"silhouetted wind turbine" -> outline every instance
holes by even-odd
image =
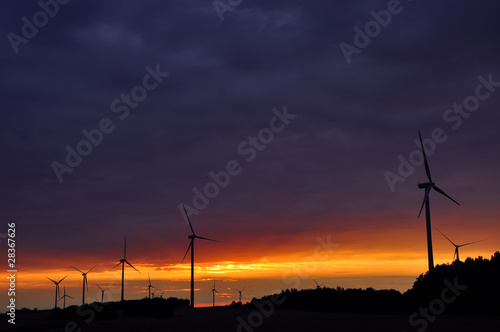
[[[215,307],[215,293],[219,294],[218,292],[215,288],[215,279],[213,283],[214,285],[212,290],[211,290],[213,297],[213,307]]]
[[[453,199],[443,191],[436,186],[432,179],[423,144],[421,135],[419,130],[419,135],[421,146],[422,151],[424,159],[425,168],[426,172],[429,182],[421,183],[418,184],[418,188],[425,189],[425,193],[424,198],[418,217],[419,217],[425,204],[426,210],[426,223],[427,235],[428,257],[429,271],[432,271],[434,269],[433,254],[432,247],[431,224],[430,210],[429,199],[429,195],[432,188],[439,193],[445,196],[454,202],[458,205],[461,205]]]
[[[454,247],[455,245],[455,250],[453,258],[453,261],[455,261],[455,255],[457,261],[461,261],[459,259],[459,247],[461,247],[476,243],[480,242],[485,241],[485,239],[468,243],[459,245],[457,245],[452,241],[438,229],[434,226],[435,229],[439,231]]]
[[[125,236],[124,247],[124,258],[120,260],[120,262],[111,269],[113,269],[121,264],[122,264],[122,274],[121,293],[121,301],[124,301],[124,269],[125,263],[126,263],[140,274],[141,274],[132,264],[127,261],[126,256],[126,238]]]
[[[316,284],[318,290],[319,288],[320,290],[321,286],[325,283],[323,282],[322,284],[318,284],[313,278],[313,282]]]
[[[55,294],[55,307],[53,308],[57,308],[57,306],[58,296],[60,292],[59,289],[59,283],[60,283],[69,275],[66,275],[66,276],[57,282],[47,277],[46,278],[54,283],[56,287]]]
[[[194,240],[198,238],[199,239],[211,241],[215,242],[219,242],[220,241],[213,240],[208,238],[202,237],[196,235],[193,228],[187,213],[185,206],[183,206],[192,234],[188,236],[188,239],[190,239],[190,243],[182,261],[183,262],[186,256],[190,249],[191,249],[191,292],[190,296],[191,300],[191,308],[194,308]]]
[[[82,301],[82,305],[86,304],[85,303],[85,297],[86,289],[88,293],[88,288],[87,275],[89,272],[97,266],[97,263],[96,265],[86,272],[84,272],[80,270],[75,267],[72,266],[70,267],[82,273],[83,279],[83,290]]]
[[[65,309],[65,298],[68,297],[72,299],[74,298],[72,297],[71,296],[66,294],[65,285],[64,287],[64,294],[59,300],[63,299],[63,309]]]
[[[97,284],[96,283],[97,287],[101,290],[101,297],[102,303],[104,303],[103,301],[104,293],[105,291],[109,289],[109,288],[104,289],[102,288]]]
[[[234,288],[238,291],[239,295],[239,301],[241,304],[242,300],[242,292],[245,288],[245,287],[240,290],[236,288]]]
[[[149,294],[148,296],[150,300],[151,297],[151,288],[153,288],[157,289],[156,287],[151,284],[151,282],[150,277],[148,272],[148,275],[149,283],[147,287],[148,289]],[[154,292],[153,295],[154,297]]]

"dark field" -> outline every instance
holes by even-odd
[[[87,323],[82,320],[77,320],[74,327],[67,321],[47,321],[48,312],[18,314],[16,318],[16,327],[14,328],[3,319],[0,327],[1,331],[98,331],[168,331],[211,332],[240,331],[244,332],[255,331],[281,331],[285,332],[296,331],[367,331],[374,332],[381,331],[385,332],[394,331],[417,331],[408,323],[408,315],[384,315],[323,313],[283,310],[274,312],[267,318],[263,319],[261,326],[245,328],[239,325],[237,318],[239,317],[248,322],[249,315],[253,313],[254,326],[262,316],[256,314],[256,310],[248,309],[220,307],[219,308],[175,309],[173,318],[155,318],[123,316],[115,320],[97,320]],[[451,331],[456,332],[467,331],[496,332],[500,331],[500,317],[482,316],[459,316],[443,315],[437,317],[434,322],[430,323],[425,331]]]

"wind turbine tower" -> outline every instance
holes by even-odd
[[[425,204],[426,210],[426,223],[427,237],[428,257],[429,271],[432,271],[434,269],[433,254],[432,246],[431,223],[429,195],[432,189],[445,196],[451,200],[458,205],[461,205],[436,186],[432,179],[424,147],[422,141],[422,137],[419,131],[419,135],[424,161],[426,174],[428,179],[428,182],[418,184],[418,188],[425,189],[425,193],[424,197],[418,217],[420,217],[422,210]]]
[[[183,262],[187,255],[190,250],[191,250],[191,291],[190,295],[191,303],[191,308],[194,308],[194,243],[195,239],[199,239],[211,241],[215,242],[219,242],[220,241],[213,240],[208,238],[202,237],[196,235],[193,228],[186,210],[185,206],[183,206],[185,214],[191,230],[192,234],[188,236],[188,239],[190,239],[190,243],[182,261]]]
[[[122,273],[121,292],[121,300],[123,303],[124,299],[124,271],[125,263],[126,263],[140,274],[141,274],[131,263],[127,261],[126,256],[126,238],[125,236],[124,245],[124,258],[120,260],[120,262],[111,269],[113,269],[117,267],[117,266],[121,264],[122,266]]]
[[[55,304],[54,308],[57,308],[58,296],[60,292],[59,288],[59,284],[69,275],[66,275],[66,276],[57,282],[47,277],[46,278],[54,283],[56,287],[55,292]]]
[[[82,273],[83,279],[83,288],[82,301],[82,305],[86,304],[85,303],[85,299],[86,289],[88,293],[88,287],[87,274],[94,269],[97,265],[96,263],[96,265],[86,272],[84,272],[80,270],[75,267],[72,266],[70,267]]]

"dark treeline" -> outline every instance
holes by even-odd
[[[487,314],[500,315],[500,253],[496,251],[490,260],[479,257],[475,259],[467,258],[464,262],[456,261],[451,264],[437,265],[433,271],[419,276],[414,283],[413,287],[403,294],[396,290],[376,290],[372,288],[362,289],[326,288],[299,290],[293,289],[259,299],[254,299],[243,307],[260,307],[254,302],[265,303],[273,303],[273,298],[286,299],[279,304],[274,303],[273,306],[279,309],[289,309],[345,313],[357,313],[392,314],[411,313],[417,311],[421,308],[435,308],[432,310],[443,310],[448,314]],[[241,306],[234,302],[232,306]]]
[[[132,300],[128,300],[121,302],[107,302],[103,303],[97,302],[86,304],[82,306],[72,305],[63,309],[59,308],[43,310],[23,308],[19,310],[20,313],[41,312],[50,312],[49,320],[83,320],[106,319],[117,319],[123,316],[140,316],[162,318],[172,317],[174,308],[189,308],[189,300],[172,297],[165,299],[161,298]]]

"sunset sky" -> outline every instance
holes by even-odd
[[[499,2],[491,0],[480,2],[382,1],[232,1],[237,6],[214,8],[213,1],[70,1],[48,15],[36,14],[43,10],[35,0],[1,2],[0,31],[3,36],[0,52],[1,134],[0,245],[6,261],[7,222],[16,221],[17,302],[19,307],[52,308],[54,285],[44,277],[58,280],[69,274],[62,284],[73,298],[66,305],[81,303],[82,275],[69,266],[86,271],[98,264],[88,276],[90,301],[101,297],[96,284],[111,288],[105,300],[119,300],[120,268],[111,269],[123,256],[123,240],[127,235],[127,258],[142,274],[126,268],[126,299],[144,298],[148,275],[164,295],[189,298],[190,256],[181,263],[189,244],[190,229],[179,207],[185,204],[197,235],[221,242],[195,240],[196,306],[210,305],[213,278],[220,295],[216,301],[222,305],[238,299],[236,288],[245,288],[244,301],[283,289],[316,287],[312,279],[329,287],[369,287],[408,290],[419,274],[427,272],[425,214],[416,219],[425,193],[416,184],[427,181],[417,142],[419,129],[427,144],[430,167],[434,182],[462,206],[432,191],[430,198],[432,223],[457,244],[487,239],[460,249],[460,257],[489,257],[500,248],[500,175],[500,83]],[[438,231],[433,231],[435,264],[451,263],[455,249]],[[32,29],[22,26],[47,17]],[[2,295],[8,283],[1,278]]]

